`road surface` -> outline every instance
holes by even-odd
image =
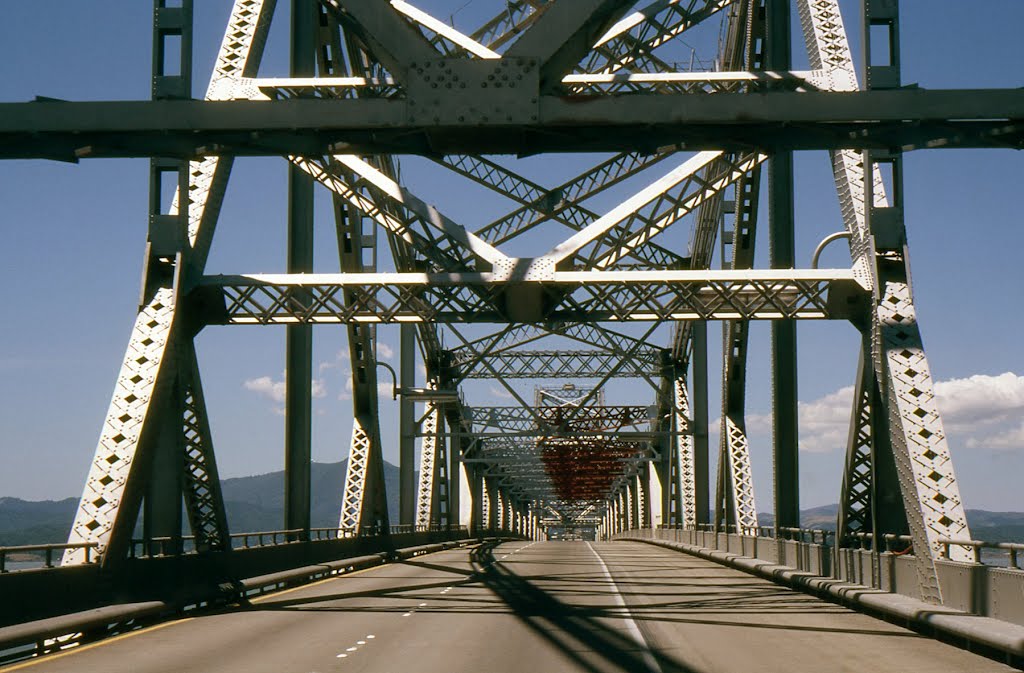
[[[262,597],[220,612],[176,621],[0,670],[40,673],[178,673],[182,672],[293,673],[562,673],[642,673],[813,672],[984,673],[1016,670],[870,617],[707,561],[638,542],[517,542],[488,547],[448,550]]]

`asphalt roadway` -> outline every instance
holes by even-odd
[[[176,673],[180,672],[297,673],[503,673],[620,672],[637,673],[814,672],[985,673],[1015,669],[844,608],[698,558],[637,542],[514,542],[498,546],[457,549],[419,557],[261,597],[218,613],[179,620],[1,669],[39,673]]]

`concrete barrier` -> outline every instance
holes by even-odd
[[[641,541],[694,555],[859,609],[890,618],[916,629],[959,641],[970,648],[979,646],[1006,654],[1008,662],[1015,665],[1024,662],[1024,624],[974,613],[959,606],[974,602],[976,607],[987,607],[987,602],[975,600],[980,594],[971,588],[980,583],[969,575],[951,572],[957,565],[987,568],[988,572],[975,572],[980,576],[1001,578],[998,587],[1004,590],[1002,614],[1018,615],[1009,605],[1024,601],[1024,572],[943,561],[937,562],[945,596],[949,595],[946,605],[938,606],[926,603],[913,596],[896,593],[899,589],[909,590],[909,582],[913,579],[916,592],[916,576],[908,574],[914,569],[912,557],[889,555],[881,565],[882,584],[879,588],[822,573],[828,555],[822,545],[763,537],[745,548],[773,555],[778,561],[731,552],[737,545],[720,534],[672,529],[644,529],[625,532],[613,538]],[[860,553],[851,555],[842,550],[837,568],[845,575],[863,578],[866,564],[869,579],[871,562]],[[777,555],[771,552],[772,543],[776,543]]]

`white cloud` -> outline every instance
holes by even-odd
[[[967,440],[966,445],[969,448],[973,448],[995,450],[1024,450],[1024,420],[1018,426],[980,438],[972,437]]]
[[[513,399],[513,395],[505,389],[497,386],[490,386],[489,391],[492,396],[503,399]]]
[[[1013,427],[1006,427],[1007,422],[1019,420],[1024,414],[1024,377],[1007,372],[996,376],[982,375],[936,382],[935,387],[936,399],[946,431],[952,434],[952,442],[971,448],[999,450],[1012,449],[1024,449],[1024,423]],[[827,452],[845,449],[848,435],[854,388],[848,386],[813,401],[799,403],[800,449],[807,452]],[[747,429],[750,434],[771,435],[771,417],[767,414],[752,414],[747,417]]]
[[[268,376],[245,380],[243,386],[245,389],[256,393],[278,403],[283,403],[285,399],[285,382],[283,378],[280,380],[275,380]],[[312,396],[315,398],[322,398],[326,396],[327,392],[326,382],[322,379],[313,379],[312,384]]]
[[[377,358],[384,360],[392,360],[394,355],[394,351],[387,343],[378,342],[376,346],[377,350]]]
[[[799,402],[798,411],[800,434],[800,450],[813,453],[823,453],[844,448],[846,443],[854,388],[850,385],[811,402]],[[772,431],[772,419],[770,414],[751,414],[745,419],[748,435],[770,435]]]
[[[967,430],[980,423],[987,424],[1011,420],[1024,415],[1024,376],[1018,376],[1010,371],[996,376],[976,375],[967,378],[936,382],[935,386],[936,394],[936,402],[946,423],[951,426],[964,426]]]
[[[322,379],[312,379],[312,398],[321,398],[325,397],[327,393],[327,389],[325,381]]]
[[[339,350],[334,359],[320,362],[318,366],[318,371],[322,374],[324,371],[335,368],[343,368],[347,366],[346,361],[347,353]]]
[[[247,380],[243,383],[244,388],[250,391],[255,392],[276,402],[283,402],[285,397],[285,381],[273,381],[270,376],[265,376]]]

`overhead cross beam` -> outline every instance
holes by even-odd
[[[862,316],[866,294],[850,270],[785,270],[779,271],[550,272],[545,280],[504,280],[494,274],[334,274],[206,276],[192,295],[196,311],[210,324],[324,324],[420,322],[453,323],[562,322],[584,319],[595,321],[819,319],[856,319]],[[492,299],[483,298],[471,289],[480,286],[492,288]],[[618,293],[614,301],[606,301],[611,292]]]
[[[409,101],[380,99],[251,101],[40,102],[0,104],[0,158],[42,158],[73,160],[82,158],[160,156],[193,157],[219,155],[251,156],[396,153],[415,154],[527,154],[546,152],[654,151],[661,147],[716,150],[965,147],[1024,147],[1024,90],[918,90],[728,93],[703,96],[681,94],[593,97],[545,96],[510,120],[495,115],[464,121],[417,117]]]

